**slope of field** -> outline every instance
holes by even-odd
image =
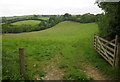
[[[4,34],[3,37],[3,79],[21,79],[19,73],[19,63],[18,48],[23,47],[25,50],[25,57],[26,75],[27,75],[26,79],[33,80],[33,79],[58,80],[64,79],[65,80],[83,80],[92,79],[99,80],[103,80],[108,79],[104,76],[111,77],[111,79],[115,79],[115,69],[110,66],[100,55],[95,52],[93,45],[93,37],[95,33],[98,33],[98,28],[97,24],[93,23],[82,24],[77,22],[65,21],[66,22],[62,22],[55,26],[49,29],[40,31],[23,33],[15,34]],[[56,75],[57,72],[60,75]]]
[[[49,29],[44,30],[35,32],[20,33],[18,34],[5,34],[4,37],[10,37],[21,38],[25,37],[23,38],[31,38],[29,37],[36,38],[42,38],[57,39],[65,39],[72,38],[71,40],[75,38],[85,38],[87,36],[88,38],[88,35],[93,36],[94,33],[98,31],[97,24],[94,23],[82,24],[74,22],[66,21],[61,23],[60,23],[57,25]]]
[[[32,20],[24,20],[26,21],[21,21],[13,23],[11,24],[14,25],[21,25],[23,24],[34,25],[32,26],[37,25],[42,21]]]

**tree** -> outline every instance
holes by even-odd
[[[38,25],[41,27],[41,30],[48,28],[48,23],[45,21],[40,21],[42,22]]]
[[[86,14],[80,16],[80,22],[83,23],[90,23],[98,21],[97,20],[97,16],[93,15],[95,14],[86,13]]]
[[[69,20],[71,16],[71,14],[67,13],[66,13],[62,16],[64,17],[64,21],[69,21]]]
[[[98,22],[99,30],[99,34],[107,39],[114,39],[116,34],[117,35],[120,37],[120,14],[119,16],[120,10],[120,2],[100,2],[102,3],[98,3],[98,6],[104,10],[105,14],[106,15],[103,15],[100,19],[99,24]]]

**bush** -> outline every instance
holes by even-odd
[[[18,25],[4,24],[2,26],[2,33],[19,33],[26,32],[37,31],[42,29],[42,27],[40,27],[37,25],[34,26],[26,24]]]

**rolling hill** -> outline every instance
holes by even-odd
[[[27,37],[31,38],[29,37],[38,38],[50,38],[54,39],[52,38],[56,39],[54,38],[59,39],[68,38],[72,38],[76,37],[83,38],[83,36],[85,37],[90,35],[90,36],[97,32],[98,32],[97,24],[93,23],[82,24],[80,23],[68,21],[64,21],[66,22],[62,22],[55,26],[51,28],[45,30],[33,32],[20,33],[16,34],[6,34],[2,37],[17,37],[15,38],[19,37],[23,38],[22,37],[28,38]]]

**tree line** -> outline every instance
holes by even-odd
[[[35,15],[31,17],[23,18],[23,19],[21,18],[17,19],[19,18],[14,19],[11,21],[7,21],[3,24],[2,25],[2,32],[5,33],[17,33],[26,32],[37,31],[46,29],[50,28],[63,21],[73,21],[81,23],[90,23],[97,22],[99,18],[100,14],[95,15],[93,14],[88,13],[81,15],[72,15],[68,13],[63,14],[65,15],[47,15],[49,16],[45,15],[43,16],[48,17],[49,17],[49,19],[44,21],[41,21],[39,25],[35,25],[35,26],[23,24],[24,25],[12,25],[11,23],[16,21],[25,20],[29,20],[34,19],[39,20],[38,17],[40,16],[36,15]]]
[[[12,23],[20,21],[31,20],[33,20],[44,21],[46,20],[41,19],[37,19],[40,18],[36,15],[32,15],[34,16],[22,17],[14,17],[12,18],[2,17],[2,19],[1,23]]]

